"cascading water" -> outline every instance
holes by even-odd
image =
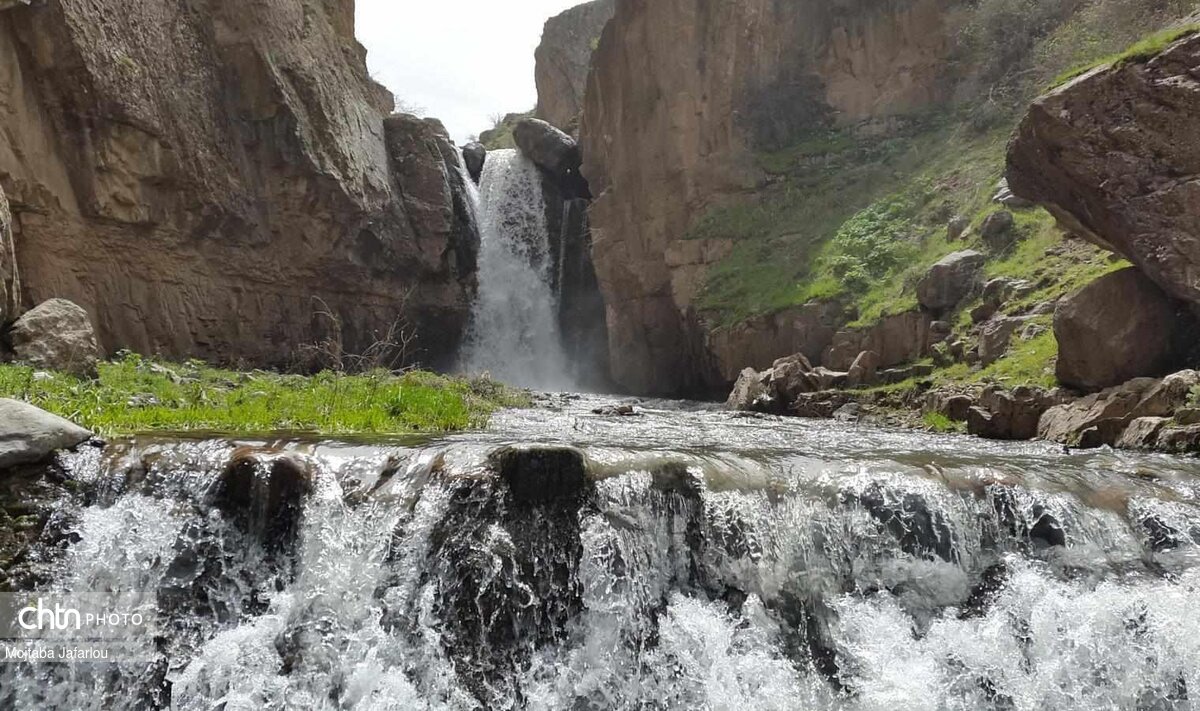
[[[75,543],[54,564],[53,589],[155,592],[164,618],[156,660],[116,666],[0,664],[0,708],[191,709],[729,709],[1166,711],[1200,708],[1200,466],[1193,460],[1102,452],[1067,454],[1045,444],[1010,445],[814,422],[741,418],[726,412],[661,405],[633,418],[596,417],[587,398],[559,401],[550,409],[500,413],[489,431],[394,445],[204,442],[115,443],[106,456],[69,463],[92,494],[68,514]],[[248,509],[229,508],[237,491],[257,491]]]
[[[478,274],[478,293],[461,358],[461,369],[471,373],[488,373],[505,383],[548,390],[569,389],[572,384],[558,319],[558,299],[553,286],[553,265],[539,173],[535,165],[514,149],[490,151],[484,167],[476,204],[481,241]]]

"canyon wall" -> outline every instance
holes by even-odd
[[[366,75],[365,50],[353,39],[354,0],[143,0],[132,7],[121,0],[51,0],[0,12],[0,184],[8,197],[24,308],[51,297],[70,298],[90,311],[104,349],[289,367],[302,366],[318,342],[349,353],[364,350],[402,318],[419,333],[408,354],[434,366],[454,353],[467,313],[473,277],[473,234],[455,208],[456,158],[443,127],[410,117],[387,118],[393,97]]]
[[[569,133],[576,132],[593,53],[603,29],[614,14],[616,0],[595,0],[568,10],[548,20],[545,24],[541,41],[535,53],[535,79],[538,95],[535,116]]]
[[[882,118],[927,107],[945,98],[951,41],[945,15],[953,0],[801,0],[784,4],[773,0],[620,0],[596,50],[586,92],[581,131],[585,174],[596,197],[591,210],[594,258],[607,310],[612,370],[618,384],[635,392],[703,394],[719,392],[746,362],[737,338],[717,337],[694,306],[709,266],[729,255],[732,245],[724,240],[685,240],[689,228],[707,207],[728,196],[754,192],[767,180],[754,158],[755,151],[783,147],[816,128]]]

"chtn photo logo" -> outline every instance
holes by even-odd
[[[52,607],[46,604],[43,598],[39,597],[36,602],[20,609],[17,616],[18,625],[23,629],[29,631],[59,631],[80,630],[83,626],[83,616],[77,608],[64,606],[59,602],[55,602]]]

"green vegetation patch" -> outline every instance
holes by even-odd
[[[99,365],[99,380],[82,380],[61,373],[37,374],[30,367],[0,364],[0,397],[22,399],[106,436],[153,431],[215,431],[231,433],[310,432],[325,434],[392,434],[445,432],[485,426],[492,411],[502,407],[528,405],[527,396],[487,379],[468,380],[415,371],[398,375],[383,371],[354,375],[328,371],[311,376],[286,375],[262,371],[240,372],[217,369],[196,361],[176,365],[130,355]]]
[[[1132,63],[1143,62],[1161,53],[1172,44],[1185,37],[1200,33],[1200,24],[1190,24],[1184,26],[1171,28],[1147,36],[1121,52],[1078,65],[1058,75],[1051,84],[1051,88],[1056,88],[1098,67],[1111,65],[1117,67]]]
[[[513,133],[516,124],[522,119],[532,117],[535,112],[531,110],[523,113],[512,113],[502,116],[493,117],[494,127],[479,134],[479,142],[488,150],[516,149],[516,145]]]

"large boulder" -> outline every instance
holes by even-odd
[[[1015,219],[1013,214],[1006,210],[999,210],[989,215],[980,226],[980,236],[988,247],[995,251],[1002,251],[1011,246],[1017,237],[1015,229]]]
[[[949,255],[933,265],[917,286],[917,298],[921,306],[934,312],[940,313],[953,308],[979,286],[981,270],[986,260],[983,254],[973,250],[964,250]]]
[[[1195,322],[1191,316],[1136,268],[1129,268],[1102,277],[1075,294],[1061,301],[1055,313],[1054,330],[1059,346],[1057,377],[1066,386],[1090,392],[1120,384],[1133,378],[1160,376],[1180,365],[1195,331]]]
[[[870,351],[864,351],[853,362],[847,372],[847,386],[853,388],[874,385],[877,381],[880,364],[880,357],[877,353]]]
[[[44,302],[18,319],[10,331],[13,352],[17,360],[40,369],[59,371],[83,377],[96,377],[100,351],[91,321],[86,311],[72,302],[56,298]]]
[[[517,122],[513,130],[513,136],[519,150],[539,167],[560,178],[577,173],[582,163],[582,157],[577,143],[571,136],[540,119],[524,118]]]
[[[20,301],[20,285],[17,267],[15,249],[13,240],[12,217],[7,199],[2,189],[0,189],[0,327],[18,317]]]
[[[470,142],[463,147],[462,151],[464,164],[473,181],[478,184],[480,181],[487,156],[487,148],[478,142]]]
[[[794,401],[802,394],[816,391],[820,389],[819,378],[814,374],[811,362],[802,354],[798,354],[785,358],[777,360],[767,375],[769,394],[778,401],[786,405]]]
[[[1200,35],[1191,34],[1152,57],[1137,58],[1094,70],[1042,97],[1032,105],[1009,146],[1007,175],[1012,189],[1018,195],[1045,205],[1072,233],[1128,258],[1170,295],[1194,303],[1200,299],[1200,199],[1200,184],[1188,177],[1200,174],[1200,131],[1196,131],[1200,107],[1200,90],[1195,71],[1200,64]]]
[[[1040,419],[1049,408],[1062,402],[1064,395],[1058,391],[1049,391],[1039,388],[1021,386],[1008,391],[996,386],[990,386],[981,393],[976,406],[969,407],[966,417],[969,432],[986,439],[1007,440],[1029,440],[1037,436]]]
[[[726,406],[731,410],[744,411],[761,411],[766,409],[771,402],[770,385],[771,371],[759,372],[751,368],[743,370],[736,382],[727,400]]]
[[[23,464],[39,462],[58,450],[73,448],[91,438],[93,433],[67,420],[24,402],[8,399],[0,399],[0,470]]]

